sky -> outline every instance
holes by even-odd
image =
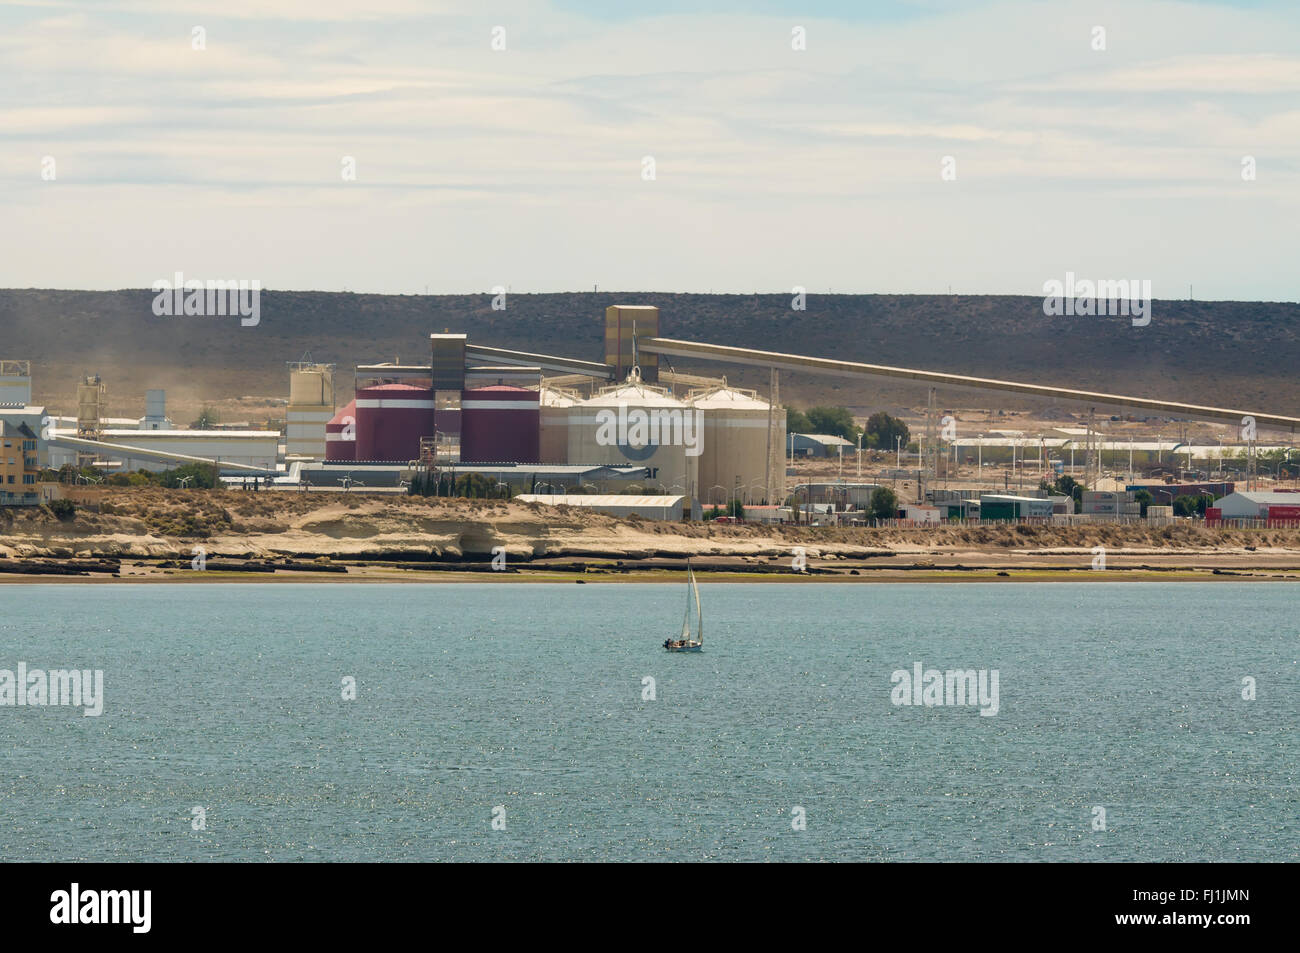
[[[0,288],[143,289],[164,278],[258,280],[263,288],[412,294],[570,291],[948,293],[1041,295],[1050,280],[1150,280],[1154,298],[1300,300],[1300,2],[820,0],[700,0],[441,3],[437,0],[108,0],[73,2],[0,3]]]

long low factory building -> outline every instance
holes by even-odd
[[[129,451],[113,449],[114,444],[145,450],[157,455],[174,454],[184,458],[199,458],[218,461],[223,464],[233,464],[275,470],[282,438],[278,431],[186,430],[147,430],[114,428],[101,431],[100,437],[105,445],[99,456],[102,460],[119,464],[122,471],[145,470],[156,471],[174,468],[182,464],[180,460],[170,461],[153,456],[132,456]],[[51,445],[49,449],[50,467],[76,463],[77,450]],[[50,435],[56,439],[62,437],[76,437],[76,430],[56,429]]]
[[[650,475],[646,467],[590,465],[555,465],[490,463],[486,464],[450,464],[441,469],[442,476],[458,480],[473,473],[510,487],[512,493],[562,493],[591,486],[603,491],[616,491],[646,486]],[[357,489],[403,486],[416,474],[407,464],[330,461],[322,463],[303,463],[296,472],[297,476],[293,481],[278,480],[276,486],[289,482],[299,487],[304,482],[312,486],[335,486],[348,477]]]
[[[1282,521],[1300,521],[1300,492],[1241,491],[1232,493],[1216,501],[1213,508],[1207,514],[1207,520],[1211,523],[1227,519],[1240,519]]]

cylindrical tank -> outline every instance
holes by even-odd
[[[463,462],[504,462],[535,463],[539,462],[539,440],[540,414],[539,391],[504,385],[464,390],[462,395],[460,457]]]
[[[332,406],[334,399],[332,365],[300,365],[290,372],[290,404],[315,406],[324,405]]]
[[[389,383],[359,389],[356,398],[356,461],[404,462],[418,458],[421,438],[434,436],[435,399],[432,390],[407,384]]]
[[[693,408],[659,388],[644,384],[633,376],[624,383],[604,389],[592,398],[580,402],[572,408],[569,421],[568,462],[572,465],[600,465],[649,468],[652,472],[645,480],[647,485],[658,486],[675,495],[693,495],[705,499],[709,490],[698,478],[698,462],[703,436],[699,418]]]
[[[465,389],[475,389],[488,386],[508,385],[532,389],[541,389],[541,368],[536,366],[503,366],[481,365],[467,368],[465,372]]]
[[[725,385],[691,394],[692,405],[703,415],[703,433],[702,452],[699,459],[699,478],[702,488],[726,487],[728,499],[738,496],[741,500],[756,503],[768,498],[769,420],[769,404],[752,392],[730,388]],[[784,464],[771,476],[778,484],[771,489],[770,505],[784,502]],[[779,454],[784,442],[785,416],[779,414],[775,453]]]
[[[546,386],[540,393],[539,463],[563,465],[568,463],[569,423],[573,408],[577,402],[576,396]]]
[[[356,400],[354,399],[338,412],[326,425],[326,461],[354,461],[356,457]]]

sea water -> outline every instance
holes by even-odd
[[[687,600],[682,584],[124,584],[0,585],[0,669],[103,671],[102,714],[66,705],[0,705],[0,857],[35,861],[704,860],[1239,861],[1300,859],[1300,588],[1288,583],[705,584],[705,652],[670,655],[661,643],[679,634]],[[901,704],[898,674],[919,670],[997,672],[997,712],[938,693],[926,704]]]

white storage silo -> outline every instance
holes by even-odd
[[[786,435],[785,414],[779,408],[771,422],[776,425],[775,435],[769,440],[769,403],[759,398],[756,392],[728,387],[724,381],[722,385],[691,393],[688,398],[694,408],[702,412],[704,437],[699,462],[699,481],[702,488],[715,488],[701,498],[713,502],[719,485],[727,488],[727,500],[736,497],[751,503],[778,503],[784,500],[784,462],[780,458]],[[769,460],[778,457],[778,465],[769,468]],[[769,492],[767,482],[770,478],[775,483]]]
[[[577,403],[571,410],[569,422],[568,461],[571,465],[598,465],[648,467],[653,472],[647,482],[672,492],[702,497],[706,490],[698,480],[698,461],[703,439],[701,418],[688,404],[671,396],[663,389],[645,384],[632,374],[624,383],[603,389],[591,398]]]
[[[569,463],[568,454],[569,426],[572,410],[578,402],[577,396],[572,393],[544,385],[540,393],[539,462],[547,464],[565,464]]]

